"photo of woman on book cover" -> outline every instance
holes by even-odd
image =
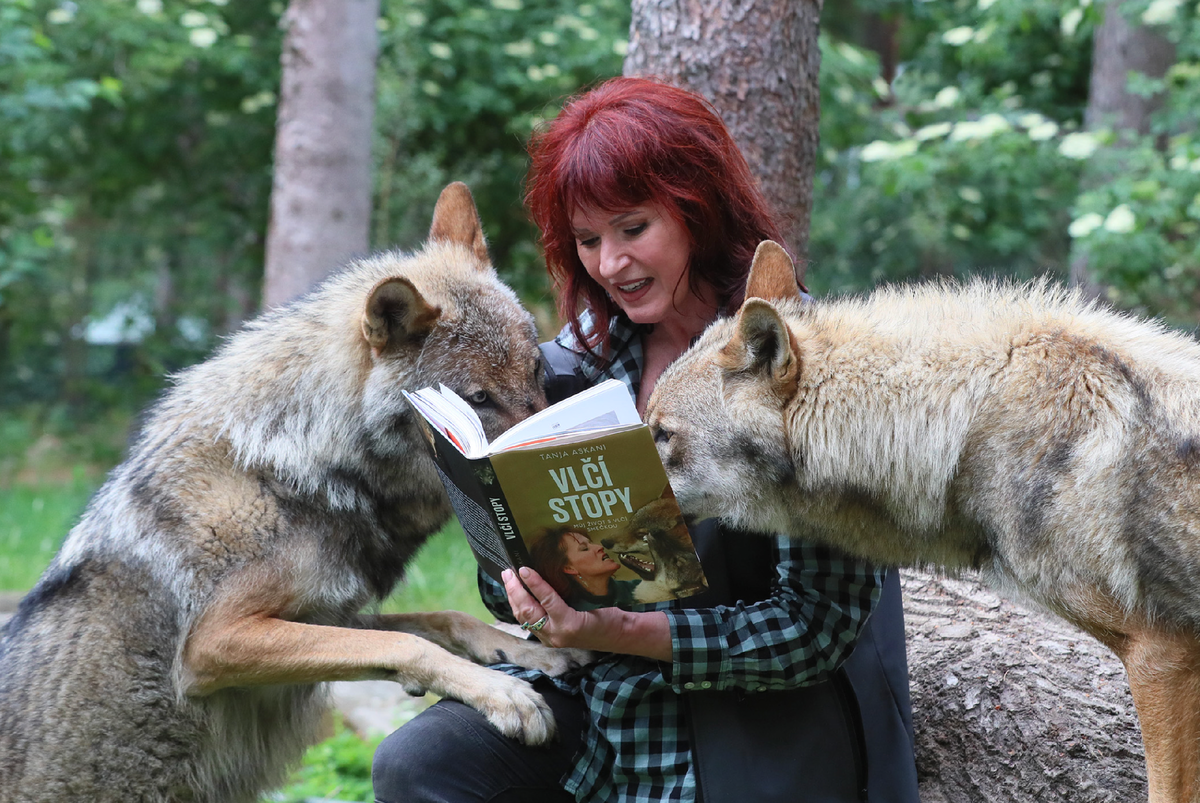
[[[583,528],[563,526],[545,529],[536,536],[530,547],[530,564],[574,609],[585,610],[635,603],[634,593],[641,580],[621,580],[612,576],[623,567],[610,556],[602,545],[593,543]]]

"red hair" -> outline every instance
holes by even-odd
[[[540,232],[548,270],[558,291],[559,310],[578,340],[590,349],[607,346],[609,322],[620,308],[587,273],[577,253],[570,218],[578,208],[618,213],[648,202],[660,205],[686,229],[690,244],[689,289],[696,295],[705,284],[714,290],[722,309],[740,305],[751,260],[758,244],[767,238],[782,243],[781,229],[747,163],[715,109],[699,95],[667,84],[642,78],[614,78],[570,99],[556,118],[533,133],[528,146],[531,162],[526,181],[526,205]],[[597,320],[592,338],[583,337],[579,318],[582,308],[590,309]]]

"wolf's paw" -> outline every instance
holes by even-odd
[[[507,736],[529,745],[540,745],[551,741],[555,735],[555,724],[552,711],[540,694],[535,691],[529,683],[493,670],[481,670],[496,676],[475,687],[466,702],[483,714],[494,727]]]
[[[512,663],[523,667],[537,670],[553,677],[559,677],[571,673],[596,660],[596,654],[591,651],[577,648],[554,648],[545,646],[535,639],[515,639],[496,652],[495,662]]]

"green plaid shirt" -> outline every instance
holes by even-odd
[[[663,610],[668,616],[674,657],[670,664],[635,656],[609,655],[570,681],[556,681],[560,687],[583,696],[591,715],[584,748],[563,784],[580,801],[615,803],[651,803],[696,800],[683,692],[734,688],[748,692],[780,690],[823,681],[847,656],[878,597],[885,572],[826,548],[779,536],[776,545],[777,560],[770,598],[759,602],[699,609],[684,607],[686,600],[630,607],[636,610]],[[614,320],[609,334],[613,359],[603,368],[593,356],[584,354],[580,366],[592,382],[611,377],[626,381],[635,397],[640,379],[641,329],[622,317]],[[485,603],[502,621],[514,621],[502,587],[480,572],[480,588]],[[567,329],[556,340],[567,348],[582,351]],[[509,665],[503,669],[530,680],[538,673]]]

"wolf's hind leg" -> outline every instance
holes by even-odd
[[[1126,668],[1142,731],[1148,774],[1150,803],[1200,803],[1200,641],[1193,635],[1148,629],[1130,634],[1118,653]]]
[[[535,639],[523,639],[515,637],[470,615],[454,611],[382,615],[362,618],[362,627],[410,633],[428,640],[455,654],[480,664],[509,663],[542,671],[551,676],[561,676],[594,660],[594,655],[588,650],[546,647]]]

